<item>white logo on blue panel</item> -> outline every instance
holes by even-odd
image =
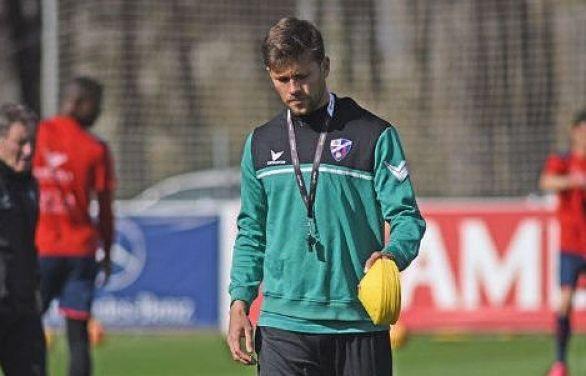
[[[338,162],[345,158],[348,155],[352,148],[353,142],[350,140],[342,138],[331,140],[330,146],[330,150],[333,157]]]

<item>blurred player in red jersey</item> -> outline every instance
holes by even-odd
[[[110,252],[113,234],[113,223],[112,204],[114,185],[113,168],[109,150],[106,144],[88,131],[100,114],[103,88],[101,84],[90,78],[78,76],[67,85],[61,104],[59,115],[43,121],[39,126],[33,165],[33,169],[40,186],[40,214],[37,232],[37,244],[40,256],[42,306],[45,313],[54,298],[58,298],[61,313],[65,316],[67,335],[70,353],[69,375],[90,375],[91,363],[87,324],[90,317],[96,276],[99,267],[95,259],[96,250],[102,245],[104,252],[102,266],[107,279],[111,271]],[[89,205],[92,198],[96,198],[99,205],[99,214],[95,224],[90,216]]]
[[[561,229],[560,273],[561,299],[557,313],[556,340],[557,358],[549,373],[550,376],[560,376],[567,375],[566,357],[567,347],[571,333],[570,316],[572,308],[572,302],[579,275],[586,272],[586,110],[578,114],[574,120],[571,129],[571,148],[568,153],[551,155],[547,160],[540,179],[540,185],[542,189],[557,192],[559,200],[557,214]]]

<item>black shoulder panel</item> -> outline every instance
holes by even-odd
[[[356,102],[349,98],[336,98],[334,117],[331,121],[321,161],[324,164],[337,165],[357,170],[372,172],[374,161],[374,149],[381,134],[390,124],[359,106]],[[291,165],[290,151],[286,125],[286,111],[282,111],[279,115],[267,123],[255,129],[252,139],[252,151],[255,169],[259,170],[267,167]],[[312,164],[316,146],[319,136],[319,131],[309,126],[301,126],[295,125],[297,147],[301,164]]]
[[[255,170],[259,170],[266,167],[276,165],[285,165],[290,164],[290,155],[286,130],[286,111],[282,111],[278,115],[268,122],[254,130],[252,138],[251,149]]]

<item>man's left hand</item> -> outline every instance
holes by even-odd
[[[376,251],[372,253],[370,257],[366,260],[364,268],[364,273],[366,273],[371,267],[379,258],[391,259],[393,258],[388,255],[384,254],[380,251]]]

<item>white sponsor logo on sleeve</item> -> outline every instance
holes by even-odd
[[[407,166],[406,161],[402,161],[396,166],[394,166],[389,163],[385,161],[386,162],[384,162],[388,170],[392,173],[395,178],[401,182],[405,180],[408,177],[409,173]]]

